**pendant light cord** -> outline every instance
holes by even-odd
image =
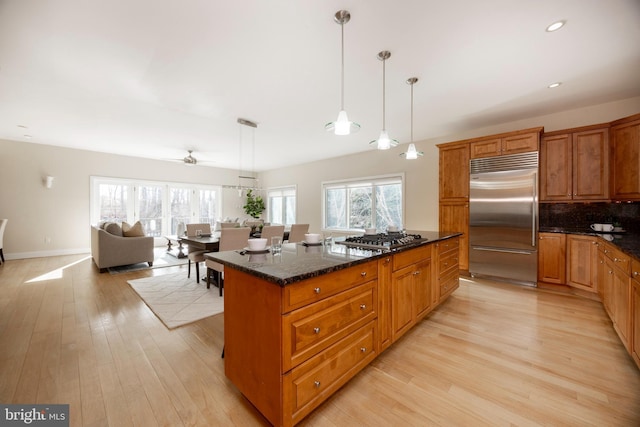
[[[386,90],[386,59],[382,59],[383,67],[383,75],[382,96],[382,100],[383,100],[382,104],[383,108],[382,109],[382,130],[386,132],[386,96],[385,98]]]
[[[410,125],[411,129],[410,138],[412,144],[413,142],[413,120],[414,112],[413,107],[414,109],[413,92],[413,82],[411,85],[411,110]]]
[[[341,111],[344,110],[344,23],[341,23],[341,78]]]

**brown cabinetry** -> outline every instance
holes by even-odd
[[[440,201],[455,202],[467,202],[469,195],[469,143],[451,143],[439,145],[439,197]]]
[[[392,326],[393,341],[395,341],[405,333],[429,312],[432,305],[431,289],[432,283],[432,252],[435,245],[430,245],[393,255],[393,269],[391,286]]]
[[[604,124],[590,127],[549,133],[543,135],[540,152],[540,201],[595,200],[607,200],[609,196],[609,127]]]
[[[566,243],[567,275],[566,281],[568,285],[591,292],[597,292],[598,262],[598,242],[597,237],[577,235],[568,235]]]
[[[631,261],[630,257],[608,243],[602,243],[604,256],[604,278],[602,294],[603,304],[613,323],[614,327],[626,349],[631,352],[632,343],[631,342],[632,323],[631,308],[632,304],[631,293]]]
[[[392,344],[391,309],[391,302],[392,256],[388,255],[378,261],[378,321],[379,343],[379,351],[381,352]]]
[[[543,282],[560,285],[566,284],[566,235],[562,233],[539,233],[538,264],[538,281]]]
[[[631,323],[632,334],[631,339],[631,354],[637,365],[640,367],[640,261],[634,259],[632,262],[632,273],[631,271],[632,278],[631,285],[632,289],[631,310],[631,314],[632,318]]]
[[[535,128],[506,134],[496,135],[484,138],[478,138],[470,142],[470,158],[493,157],[503,155],[515,154],[534,151],[538,151],[539,142],[540,128]]]
[[[434,302],[438,303],[450,295],[453,291],[459,287],[459,254],[460,238],[457,237],[440,242],[436,244],[437,252],[437,283],[434,294]]]
[[[612,163],[612,198],[616,200],[640,200],[640,114],[612,123],[611,125]]]
[[[469,205],[467,201],[460,203],[440,203],[439,208],[439,231],[446,231],[463,233],[459,238],[458,250],[459,270],[468,270],[469,266],[469,242],[468,238],[469,224]]]

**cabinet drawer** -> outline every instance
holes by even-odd
[[[293,420],[294,424],[300,420],[326,399],[375,358],[378,350],[374,347],[376,331],[375,321],[370,323],[361,328],[307,362],[293,370],[289,378],[285,378],[285,387],[289,387],[293,401],[292,406]]]
[[[440,254],[453,250],[458,250],[459,248],[459,237],[449,239],[445,240],[438,243],[439,247],[439,250]]]
[[[459,287],[459,275],[457,271],[448,275],[439,279],[439,285],[440,299],[441,299],[451,293]]]
[[[372,281],[319,302],[294,311],[283,317],[283,371],[285,372],[304,361],[371,320],[377,317],[377,281]]]
[[[631,277],[640,282],[640,261],[635,259],[632,259],[631,264]],[[637,307],[638,313],[640,313],[640,307]]]
[[[321,300],[350,288],[366,282],[377,277],[377,262],[373,261],[328,274],[309,279],[283,288],[283,314],[292,310]]]
[[[438,267],[439,276],[441,277],[448,274],[453,270],[457,271],[459,263],[459,254],[457,250],[451,251],[441,255],[439,258]]]
[[[421,246],[417,248],[398,253],[393,256],[393,271],[396,271],[409,265],[431,258],[431,255],[433,244],[429,244],[425,246]]]
[[[614,265],[626,274],[629,275],[631,274],[631,260],[630,256],[625,254],[621,251],[615,248],[610,245],[606,245],[604,252],[609,259],[613,261]]]

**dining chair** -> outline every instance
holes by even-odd
[[[309,224],[292,224],[291,229],[289,233],[288,242],[291,243],[300,242],[304,240],[304,235],[308,232]]]
[[[199,249],[193,249],[189,246],[187,251],[188,263],[188,278],[190,278],[191,266],[192,260],[195,264],[196,274],[196,282],[199,283],[200,277],[199,268],[199,264],[205,260],[204,254],[207,252]],[[188,237],[197,236],[198,229],[201,233],[207,234],[211,234],[211,225],[208,223],[201,223],[197,224],[186,224],[186,233]]]
[[[269,226],[264,226],[259,237],[267,239],[267,245],[271,245],[271,238],[276,236],[283,238],[284,236],[284,225],[273,225]]]
[[[221,229],[234,228],[240,227],[238,222],[222,222],[221,225]]]
[[[228,251],[241,249],[247,246],[247,242],[250,236],[251,227],[241,227],[239,228],[223,228],[220,232],[219,247],[219,251]],[[219,295],[222,296],[222,292],[224,279],[224,265],[207,258],[206,258],[205,260],[205,264],[207,268],[207,288],[210,288],[211,278],[214,272],[216,272],[216,282],[219,288]]]
[[[4,233],[8,220],[9,219],[0,219],[0,257],[1,261],[0,264],[4,263],[5,261],[4,255],[3,252],[3,239]]]

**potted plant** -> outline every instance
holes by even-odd
[[[243,207],[246,214],[250,215],[253,218],[258,219],[262,213],[265,209],[265,205],[263,200],[261,196],[254,196],[251,189],[247,193],[247,198],[246,203]]]

